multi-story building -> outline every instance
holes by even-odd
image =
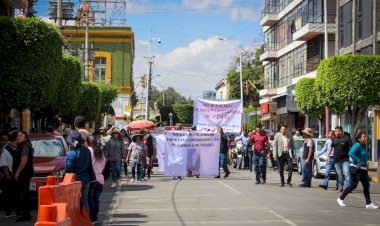
[[[91,27],[89,33],[89,43],[92,44],[94,52],[93,60],[89,61],[88,74],[89,76],[85,80],[103,83],[108,83],[116,85],[119,89],[119,94],[116,100],[111,104],[117,124],[121,126],[128,124],[124,119],[131,114],[131,96],[133,92],[133,73],[134,51],[134,34],[131,29],[131,27]],[[85,27],[66,26],[62,33],[69,45],[69,47],[73,53],[83,52],[85,37]]]
[[[11,17],[14,16],[15,10],[16,9],[25,10],[27,6],[27,0],[0,0],[0,16],[7,16]]]
[[[300,78],[316,76],[316,70],[321,60],[325,58],[324,53],[324,21],[327,20],[328,44],[329,55],[335,54],[336,10],[336,2],[329,0],[326,7],[323,0],[266,0],[260,23],[264,31],[264,52],[259,58],[263,62],[265,82],[264,89],[260,90],[260,104],[264,110],[262,119],[266,122],[266,127],[270,129],[275,130],[278,124],[286,124],[290,130],[297,128],[302,128],[306,126],[314,128],[315,131],[319,132],[319,125],[324,125],[315,117],[303,116],[296,104],[295,95],[295,84]],[[324,18],[324,8],[327,7],[327,18]]]
[[[223,100],[229,99],[228,98],[228,83],[226,78],[223,78],[222,80],[217,83],[215,87],[216,93],[216,99]]]

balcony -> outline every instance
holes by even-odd
[[[320,34],[324,34],[324,27],[323,14],[321,13],[312,13],[308,13],[300,16],[296,18],[295,19],[292,26],[294,30],[293,36],[293,40],[298,41],[307,41],[311,39]],[[328,24],[327,25],[327,30],[328,34],[335,34],[335,27],[336,29],[335,18],[336,14],[334,13],[328,13],[327,20]]]
[[[266,42],[268,43],[264,43],[263,48],[264,48],[264,52],[261,56],[260,54],[260,61],[272,61],[277,59],[278,58],[278,54],[277,50],[278,46],[278,43],[274,42]]]
[[[19,9],[25,9],[27,4],[27,0],[3,0],[3,2],[4,2],[8,5],[14,8]]]
[[[261,12],[261,16],[260,25],[263,26],[271,26],[275,24],[279,21],[280,17],[279,16],[279,12],[280,12],[290,4],[294,0],[282,0],[278,1],[272,0],[266,0],[265,3],[265,5]]]
[[[266,13],[266,15],[265,16],[261,18],[260,23],[261,26],[272,26],[278,22],[279,20],[279,15],[274,13]]]

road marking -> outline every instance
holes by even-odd
[[[244,194],[238,191],[232,187],[226,184],[219,180],[216,181],[232,191],[236,193],[235,194],[242,195]]]
[[[278,218],[279,218],[284,222],[289,225],[293,226],[297,226],[297,224],[296,224],[292,221],[291,220],[286,218],[272,210],[268,208],[265,208],[266,210]]]
[[[195,211],[204,210],[218,210],[223,211],[235,210],[237,209],[241,210],[264,209],[261,207],[224,207],[226,208],[220,207],[221,208],[215,207],[210,207],[200,208],[196,207],[192,208],[193,207],[189,207],[187,208],[177,208],[178,210],[183,211],[188,211],[197,210]],[[118,213],[123,212],[132,212],[130,211],[137,212],[149,211],[152,212],[169,211],[173,211],[173,208],[168,208],[150,209],[138,209],[131,207],[133,208],[126,208],[128,209],[122,208],[124,209],[118,208],[117,211]]]
[[[172,221],[156,221],[152,222],[152,221],[144,223],[141,224],[150,225],[154,225],[169,224],[173,224],[177,225],[183,223],[184,223],[187,225],[195,224],[196,225],[207,225],[214,224],[218,225],[222,224],[227,225],[237,225],[246,224],[251,225],[254,223],[269,223],[282,222],[282,220],[259,220],[255,221],[188,221],[184,222]],[[112,223],[113,226],[131,225],[132,224],[128,222],[124,223],[119,223],[115,222],[117,223]]]

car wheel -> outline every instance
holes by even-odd
[[[318,166],[316,162],[314,162],[313,167],[313,172],[312,173],[314,178],[318,179],[321,178],[321,175],[318,171]]]
[[[297,163],[297,170],[299,175],[302,175],[302,165],[300,160],[298,160]]]

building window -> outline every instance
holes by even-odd
[[[357,3],[357,33],[356,38],[359,40],[367,38],[372,34],[372,11],[373,13],[372,6],[372,1],[364,0],[358,0]]]
[[[370,46],[368,46],[359,50],[357,50],[357,54],[368,55],[373,55],[373,48],[371,44]]]
[[[352,0],[344,5],[340,8],[339,28],[340,47],[343,48],[350,46],[352,43]]]
[[[104,57],[96,57],[94,61],[94,76],[93,80],[96,82],[106,82],[106,58]]]

